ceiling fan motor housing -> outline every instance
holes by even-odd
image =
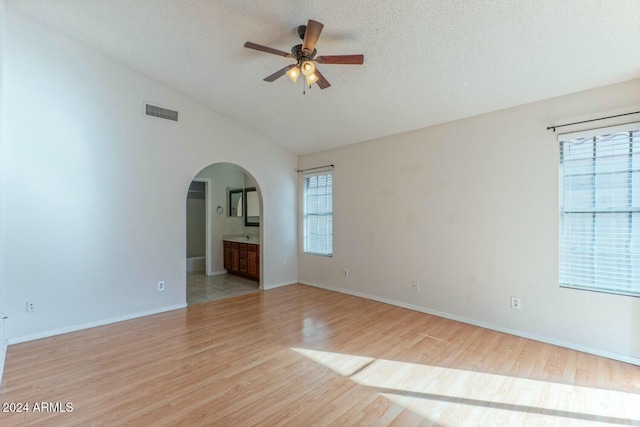
[[[317,53],[317,49],[314,49],[312,53],[308,54],[302,50],[302,44],[299,44],[294,46],[291,50],[292,55],[300,62],[306,60],[304,59],[309,59],[309,60],[313,59],[316,55]]]

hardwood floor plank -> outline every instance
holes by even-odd
[[[73,402],[73,412],[0,413],[0,425],[212,425],[440,425],[640,425],[640,367],[635,366],[360,298],[301,285],[290,286],[196,305],[184,309],[11,346],[8,350],[0,402]]]

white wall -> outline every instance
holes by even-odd
[[[7,107],[0,170],[1,187],[2,237],[0,241],[0,283],[5,283],[7,315],[6,334],[12,342],[185,305],[185,283],[186,221],[185,202],[189,183],[201,169],[215,162],[233,162],[251,173],[261,185],[264,210],[263,284],[268,288],[297,280],[296,223],[296,156],[141,75],[57,34],[51,32],[7,9],[3,51],[5,67],[3,99]],[[179,110],[179,123],[143,115],[144,100]],[[26,314],[25,301],[35,301],[37,312]],[[157,293],[155,286],[160,279],[166,281],[166,291]]]
[[[362,143],[299,157],[300,169],[334,163],[334,256],[330,258],[299,254],[299,277],[302,282],[367,296],[462,320],[627,360],[640,361],[640,299],[560,288],[558,284],[558,146],[555,133],[546,130],[546,125],[635,110],[640,104],[640,79],[620,84]],[[522,311],[510,309],[510,296],[522,297]],[[420,282],[420,292],[412,291],[412,280]],[[350,269],[349,279],[341,277],[344,268]]]

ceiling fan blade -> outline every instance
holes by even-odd
[[[295,64],[291,64],[277,71],[271,75],[263,79],[263,80],[268,82],[272,82],[284,75],[285,75],[288,70],[296,66]]]
[[[323,28],[323,24],[316,21],[309,19],[305,32],[305,35],[302,46],[302,49],[306,54],[311,55],[313,52],[318,39]]]
[[[364,60],[364,55],[360,54],[354,55],[331,55],[319,56],[315,58],[315,61],[322,64],[331,64],[354,65],[358,65],[363,64]]]
[[[272,54],[290,58],[293,58],[293,54],[279,50],[265,46],[250,42],[245,42],[244,47]]]
[[[319,89],[324,89],[330,86],[332,86],[320,72],[316,67],[315,74],[318,78],[317,82],[315,83],[321,88]]]

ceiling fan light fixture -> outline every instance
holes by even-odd
[[[315,72],[315,66],[313,62],[309,60],[303,62],[301,66],[301,70],[304,75],[308,77],[314,74]]]
[[[310,86],[315,83],[319,80],[318,76],[314,73],[315,74],[307,75],[306,78],[306,82],[307,86]]]
[[[300,74],[300,69],[296,66],[294,66],[287,71],[286,74],[292,82],[296,82]]]

